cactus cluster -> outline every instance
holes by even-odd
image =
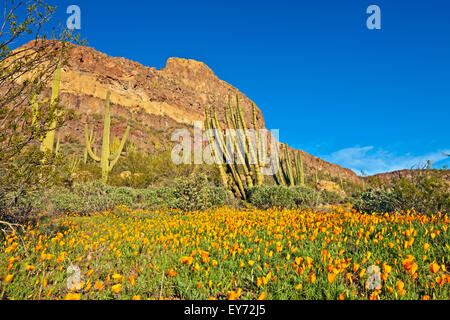
[[[110,146],[110,124],[111,120],[110,115],[110,91],[107,91],[104,124],[101,157],[96,155],[96,150],[91,147],[94,142],[94,134],[93,127],[89,133],[88,123],[85,127],[85,141],[86,143],[83,162],[86,164],[89,156],[95,161],[100,163],[102,170],[102,180],[106,183],[110,172],[119,159],[125,144],[130,129],[128,126],[121,141],[117,140],[113,140],[113,146]],[[51,121],[48,132],[41,143],[40,149],[44,152],[51,152],[58,155],[60,145],[60,137],[58,133],[56,144],[55,143],[57,120],[57,114],[55,114]],[[53,106],[58,102],[61,77],[61,71],[62,61],[59,59],[54,75],[50,104]],[[39,111],[38,101],[37,97],[32,97],[32,125],[34,125]],[[69,169],[71,173],[75,172],[79,166],[80,160],[75,155],[69,163]]]
[[[303,164],[302,155],[301,151],[295,152],[293,161],[291,160],[291,156],[289,151],[289,147],[286,143],[284,146],[284,161],[280,157],[279,173],[275,176],[277,184],[285,186],[300,186],[305,185]]]
[[[113,153],[111,152],[110,139],[110,125],[111,121],[110,112],[110,91],[108,90],[106,98],[105,114],[103,131],[103,135],[101,156],[96,155],[92,149],[91,143],[91,139],[89,135],[89,128],[87,123],[85,126],[85,137],[86,147],[88,154],[94,161],[99,162],[102,170],[102,180],[105,184],[107,182],[109,173],[112,169],[119,159],[125,145],[128,135],[130,129],[129,125],[127,128],[124,135],[121,140],[120,144]]]
[[[205,130],[215,129],[217,133],[216,137],[218,140],[215,144],[212,136],[208,136],[209,143],[213,146],[213,153],[218,167],[222,182],[225,187],[233,190],[235,194],[239,196],[243,199],[247,199],[244,188],[263,184],[263,177],[261,171],[260,160],[261,152],[258,133],[256,136],[256,156],[254,147],[249,136],[247,127],[240,104],[239,96],[236,94],[236,107],[233,106],[231,95],[228,98],[228,107],[225,111],[225,120],[228,129],[236,130],[237,134],[233,136],[234,150],[236,151],[237,161],[230,161],[236,156],[231,154],[226,146],[225,136],[220,128],[216,110],[212,108],[206,108]],[[256,111],[256,107],[253,103],[253,127],[257,133]],[[251,161],[251,159],[256,159],[256,161]],[[223,159],[218,158],[222,155]]]

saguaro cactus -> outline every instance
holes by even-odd
[[[87,144],[84,151],[84,157],[83,161],[85,165],[86,164],[88,159],[88,151]],[[89,135],[89,143],[91,146],[94,142],[93,128],[92,128]],[[94,148],[94,153],[96,153],[96,151]]]
[[[85,137],[86,147],[89,155],[94,161],[99,162],[102,170],[102,179],[105,184],[108,178],[109,173],[117,162],[122,152],[129,133],[130,128],[128,125],[124,135],[121,140],[120,146],[119,147],[114,154],[110,154],[110,124],[111,120],[110,115],[110,91],[108,90],[106,98],[106,104],[105,113],[103,134],[102,147],[101,157],[98,157],[93,151],[91,147],[89,136],[89,131],[88,124],[85,125]]]
[[[57,122],[56,115],[54,119],[53,119],[48,131],[43,141],[40,148],[42,152],[49,151],[53,152],[55,136],[55,131]],[[55,71],[53,83],[52,88],[51,100],[50,102],[52,107],[58,98],[59,94],[61,74],[61,60],[59,60],[57,67]],[[37,100],[35,100],[34,105],[34,112],[37,112]],[[33,116],[33,122],[36,120]],[[59,142],[58,145],[59,148]]]

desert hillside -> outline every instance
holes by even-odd
[[[246,123],[252,123],[252,101],[236,88],[224,81],[220,80],[208,66],[198,61],[180,58],[169,58],[165,67],[159,70],[153,67],[147,67],[125,58],[111,57],[92,48],[84,46],[73,46],[69,51],[68,62],[63,66],[61,76],[60,99],[63,104],[75,110],[76,118],[60,130],[61,142],[81,149],[84,145],[84,127],[86,123],[96,128],[95,135],[100,140],[103,119],[105,98],[107,90],[111,90],[111,105],[112,125],[111,129],[113,136],[122,135],[127,125],[131,127],[129,141],[133,141],[141,149],[150,152],[166,147],[174,128],[192,127],[194,121],[204,121],[206,107],[213,106],[217,109],[220,123],[225,127],[224,111],[228,103],[228,96],[239,95]],[[319,172],[336,177],[340,174],[343,179],[354,182],[360,182],[360,178],[352,171],[303,152],[303,158],[306,174]],[[266,128],[261,110],[257,108],[258,128]]]

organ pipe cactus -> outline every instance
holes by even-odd
[[[128,126],[123,137],[122,138],[118,149],[112,155],[110,152],[110,125],[111,121],[110,114],[110,91],[108,90],[106,98],[105,116],[104,121],[103,135],[101,157],[97,156],[93,151],[90,142],[89,135],[89,131],[88,124],[85,125],[85,137],[86,147],[89,155],[94,161],[99,162],[102,170],[102,180],[105,184],[107,181],[109,172],[110,172],[119,159],[124,147],[129,133],[130,127]]]
[[[213,150],[212,150],[215,161],[217,163],[222,182],[225,188],[228,188],[228,182],[226,173],[225,166],[224,164],[218,161],[219,160],[218,153],[216,149],[216,144],[213,144],[213,138],[211,135],[207,134],[207,139],[208,137],[209,142],[212,146]],[[205,129],[207,133],[211,129],[208,109],[206,109]]]
[[[302,157],[302,153],[300,150],[298,153],[298,158],[297,156],[299,168],[299,184],[303,186],[305,184],[304,177],[304,171]]]
[[[236,95],[237,103],[237,107],[239,118],[240,123],[244,132],[246,141],[248,148],[248,153],[247,155],[248,159],[253,159],[255,163],[254,164],[253,166],[255,171],[256,179],[256,184],[258,185],[262,185],[263,183],[263,179],[260,168],[258,161],[259,162],[254,153],[254,148],[252,148],[250,139],[245,121],[242,110],[240,106],[239,97],[240,96]]]
[[[234,146],[237,151],[237,155],[244,171],[244,174],[246,178],[246,182],[248,187],[253,187],[253,181],[251,175],[251,170],[247,165],[247,163],[242,152],[241,148],[238,147],[237,138],[236,134],[233,138],[234,142]],[[230,114],[232,119],[231,121],[225,108],[225,117],[227,125],[229,129],[233,129],[232,128],[236,129],[236,125],[234,115],[233,109],[232,108],[231,99],[229,99]],[[233,127],[232,127],[231,123],[233,123]]]
[[[46,135],[40,146],[40,150],[44,152],[48,151],[53,152],[54,146],[55,135],[55,131],[57,123],[56,114],[50,125],[49,130]],[[54,74],[54,78],[52,88],[51,100],[50,102],[52,107],[56,103],[59,95],[60,84],[61,74],[61,66],[62,62],[59,59],[57,67]],[[33,104],[33,112],[37,113],[38,104],[36,99]],[[35,121],[35,113],[33,116],[33,125]],[[57,145],[59,149],[59,137]],[[57,148],[55,151],[57,152]]]
[[[231,159],[230,155],[228,153],[228,149],[227,151],[225,140],[220,129],[218,119],[216,113],[214,109],[214,117],[211,117],[212,127],[212,128],[216,130],[218,135],[218,139],[219,147],[222,151],[223,155],[224,155],[227,162],[227,165],[231,172],[234,180],[243,199],[246,199],[246,195],[244,189],[239,173],[235,167],[235,165]]]
[[[286,143],[285,146],[284,150],[285,154],[285,159],[287,170],[288,177],[289,181],[289,186],[294,186],[294,178],[293,174],[292,167],[289,150],[289,147]]]

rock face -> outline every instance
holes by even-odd
[[[111,90],[111,130],[113,136],[123,135],[127,124],[131,127],[129,139],[139,148],[152,152],[160,146],[167,147],[173,130],[180,128],[192,128],[194,121],[204,121],[206,107],[212,106],[216,107],[220,124],[225,128],[224,111],[228,104],[228,96],[239,95],[244,116],[248,126],[253,123],[252,110],[252,101],[237,89],[218,78],[208,66],[201,62],[179,58],[169,58],[165,67],[159,70],[122,58],[110,57],[91,48],[82,46],[73,46],[69,51],[68,63],[63,66],[61,76],[60,99],[63,104],[74,109],[76,116],[68,125],[60,130],[62,143],[69,143],[78,148],[84,147],[84,127],[86,123],[93,125],[97,144],[101,138],[105,99],[107,90]],[[354,182],[360,182],[360,178],[352,171],[310,155],[303,151],[303,159],[306,173],[318,171],[330,172],[334,177],[340,172],[342,178]],[[257,128],[265,128],[264,118],[259,108],[257,108]]]

